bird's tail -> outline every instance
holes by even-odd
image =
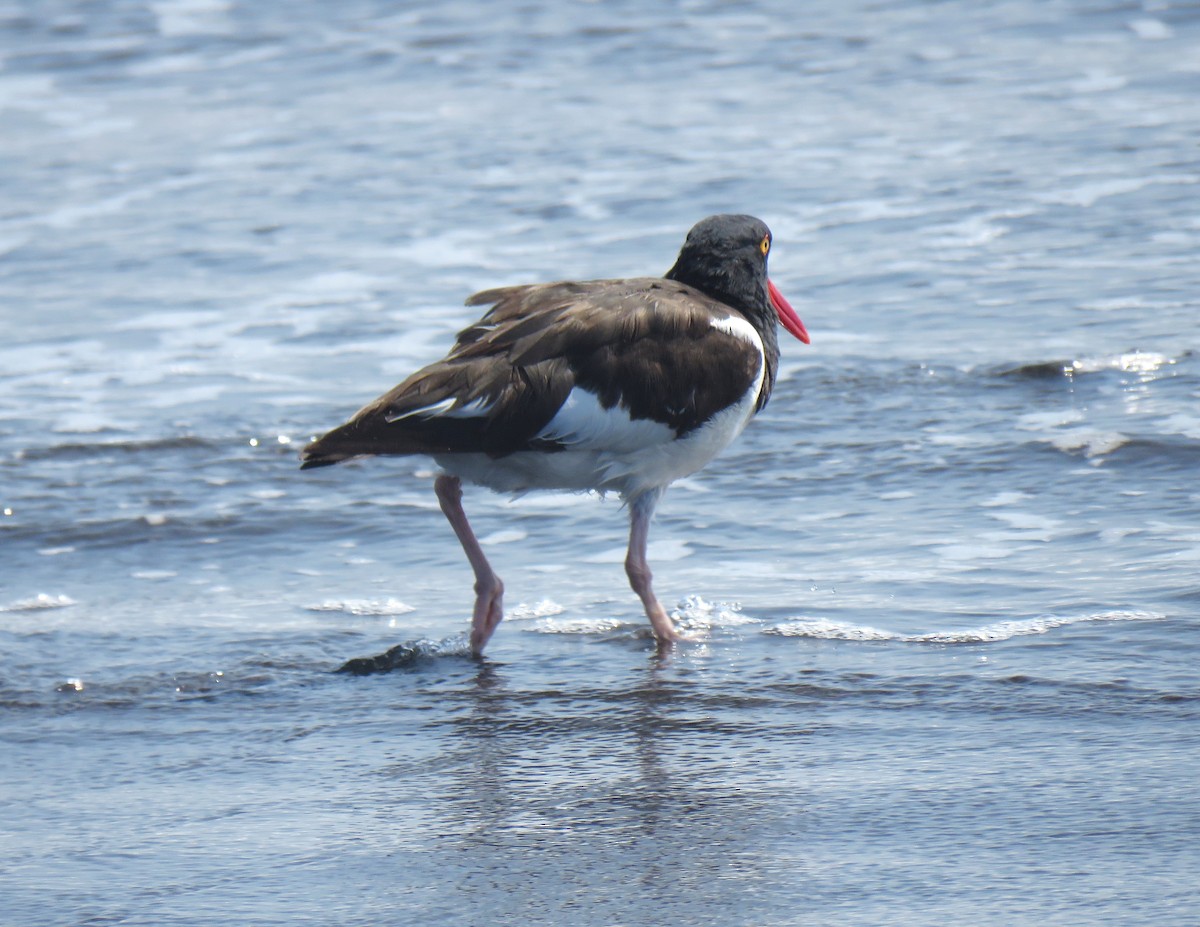
[[[330,466],[360,455],[366,451],[355,452],[339,433],[344,431],[347,426],[343,425],[307,445],[301,453],[301,470]]]
[[[447,449],[395,423],[382,422],[378,414],[361,414],[307,445],[301,453],[301,469],[325,467],[358,457],[378,455],[400,455],[436,453]]]
[[[329,466],[351,458],[346,456],[320,455],[311,454],[307,448],[302,452],[300,470]]]

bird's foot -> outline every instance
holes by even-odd
[[[672,629],[672,633],[668,636],[660,636],[656,631],[654,635],[660,652],[669,650],[677,643],[689,643],[701,641],[705,639],[704,633],[699,631],[681,631],[677,629]]]
[[[693,642],[702,639],[703,635],[696,631],[682,631],[676,627],[674,622],[658,602],[655,600],[648,605],[646,610],[659,650],[668,650],[676,643]]]
[[[504,588],[502,581],[493,574],[490,578],[479,580],[475,586],[476,598],[473,615],[470,642],[472,657],[481,658],[484,649],[492,634],[503,618],[503,607],[502,603]]]

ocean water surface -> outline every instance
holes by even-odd
[[[893,925],[1193,925],[1200,920],[1200,636],[1199,15],[1185,4],[1055,2],[391,4],[370,0],[302,6],[223,0],[0,3],[0,924]],[[772,402],[726,455],[668,492],[650,539],[657,591],[698,639],[660,657],[622,570],[627,518],[617,499],[547,493],[514,500],[468,489],[466,507],[507,589],[507,615],[481,662],[467,657],[471,572],[436,504],[428,459],[371,460],[300,474],[297,449],[442,352],[475,314],[462,300],[489,285],[665,272],[693,222],[713,212],[753,212],[773,227],[772,276],[813,332],[812,347],[787,342]]]

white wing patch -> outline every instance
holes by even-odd
[[[711,326],[715,329],[724,332],[749,343],[755,347],[759,355],[759,362],[758,375],[755,383],[748,394],[753,405],[757,404],[757,400],[762,387],[765,375],[765,352],[761,338],[758,333],[748,321],[740,317],[731,316],[723,319],[712,319]]]
[[[426,420],[439,417],[450,418],[473,418],[486,416],[490,411],[494,403],[488,402],[482,397],[460,405],[457,397],[450,397],[439,402],[407,411],[398,415],[388,415],[385,420],[390,423],[414,417]]]
[[[585,450],[594,449],[617,453],[627,452],[670,442],[675,438],[675,432],[667,425],[647,419],[632,420],[625,409],[616,406],[605,410],[595,395],[579,387],[574,387],[554,417],[537,435],[537,439],[559,442],[571,449]]]
[[[744,318],[733,316],[725,318],[714,318],[711,322],[712,327],[745,341],[755,346],[761,355],[763,351],[762,341],[754,327]]]

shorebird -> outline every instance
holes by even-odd
[[[700,469],[731,443],[770,397],[779,361],[777,323],[805,344],[810,340],[802,321],[766,274],[773,237],[764,222],[747,215],[716,215],[700,221],[689,232],[674,266],[662,277],[547,283],[487,289],[468,298],[466,305],[491,307],[480,320],[460,332],[448,356],[418,371],[302,451],[302,469],[321,467],[364,456],[428,454],[440,469],[434,483],[437,498],[472,567],[476,584],[469,647],[479,657],[503,617],[503,587],[473,532],[462,505],[462,481],[513,494],[539,489],[617,491],[630,510],[630,535],[625,567],[631,587],[640,599],[661,648],[683,638],[654,593],[646,552],[651,517],[668,484]]]

